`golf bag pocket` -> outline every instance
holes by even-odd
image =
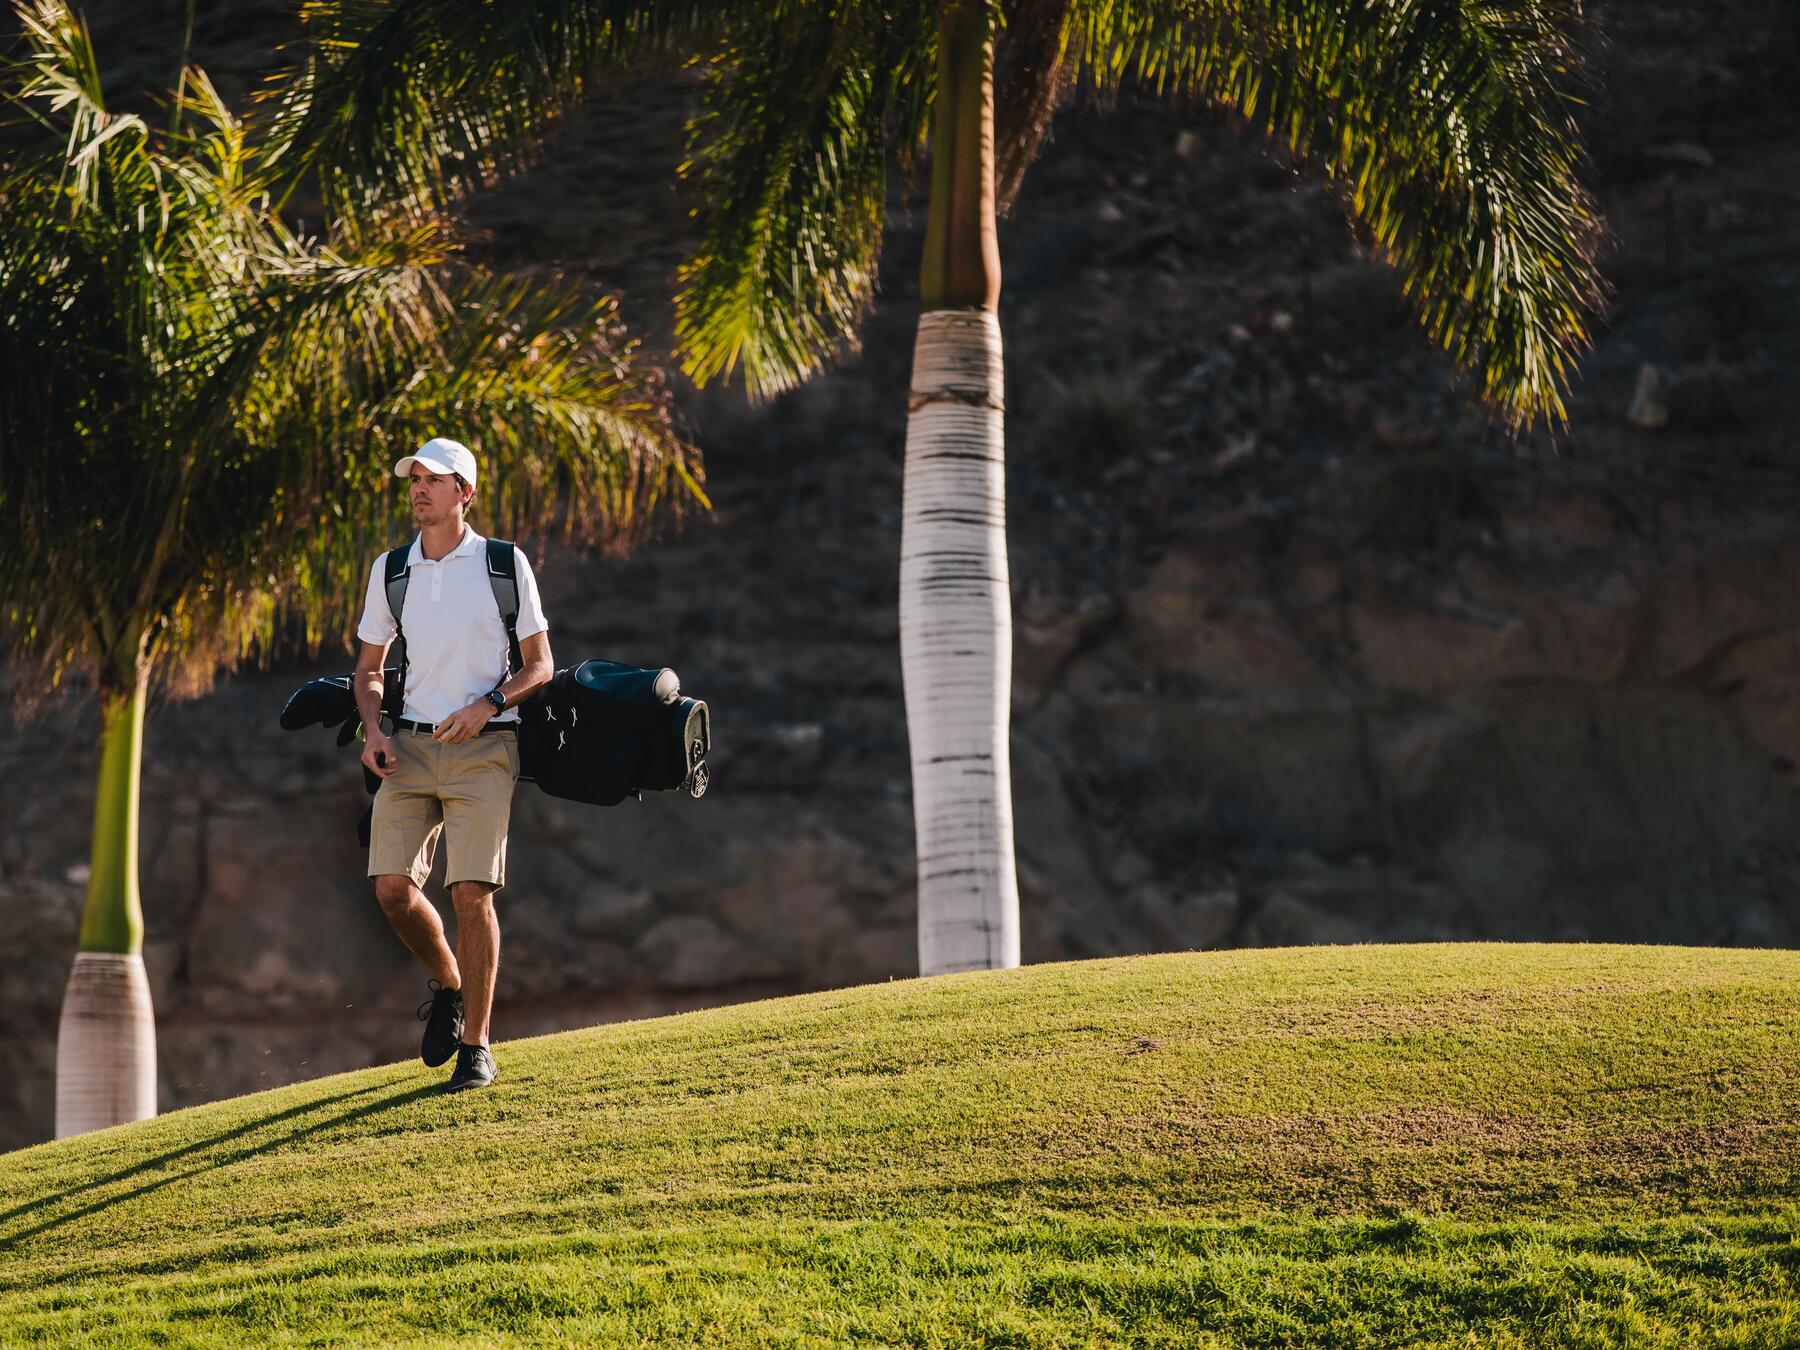
[[[705,702],[681,697],[678,677],[671,670],[633,667],[619,662],[591,660],[559,672],[550,684],[520,708],[519,742],[522,774],[551,796],[609,806],[645,790],[687,791],[696,798],[704,793],[708,779],[704,758],[710,747],[710,720]]]

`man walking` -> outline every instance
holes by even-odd
[[[411,546],[401,614],[391,613],[383,554],[372,566],[362,621],[354,692],[367,737],[361,761],[382,780],[373,808],[368,869],[386,919],[432,977],[420,1056],[433,1068],[456,1056],[450,1091],[486,1086],[498,1076],[489,1047],[489,1024],[499,956],[499,928],[492,897],[504,880],[511,798],[519,770],[516,706],[553,677],[547,627],[534,575],[522,552],[515,548],[520,669],[510,670],[509,638],[489,574],[487,541],[463,519],[476,490],[477,466],[473,453],[456,441],[437,438],[396,463],[395,475],[407,479],[417,537]],[[455,951],[448,945],[440,918],[421,890],[430,872],[441,834],[446,850],[445,879],[458,925]],[[385,654],[397,635],[404,640],[403,703],[390,728],[382,724]]]

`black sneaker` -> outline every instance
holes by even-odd
[[[437,1067],[446,1062],[457,1049],[464,1023],[463,1003],[460,990],[444,988],[433,979],[428,985],[433,991],[432,997],[418,1008],[418,1017],[427,1023],[421,1042],[420,1052],[423,1063],[429,1067]]]
[[[497,1079],[497,1070],[488,1047],[457,1044],[457,1066],[447,1085],[447,1090],[454,1092],[491,1085]]]

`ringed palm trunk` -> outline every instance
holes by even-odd
[[[102,693],[102,749],[95,806],[91,869],[77,952],[63,1001],[57,1042],[55,1135],[59,1138],[153,1116],[156,1110],[156,1058],[153,1010],[141,952],[143,924],[138,884],[138,806],[146,689],[142,674],[134,671],[129,689]]]
[[[917,840],[920,966],[922,975],[1019,965],[1020,937],[1010,775],[1011,608],[1005,534],[1002,343],[997,318],[1000,275],[995,221],[992,20],[984,0],[947,0],[941,15],[932,179],[906,446],[900,580],[900,628]]]

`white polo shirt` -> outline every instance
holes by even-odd
[[[409,553],[410,575],[402,613],[408,665],[402,717],[435,724],[484,696],[504,680],[508,663],[508,640],[486,568],[485,538],[466,525],[461,542],[448,556],[436,561],[424,557],[417,537]],[[371,569],[365,606],[356,634],[362,642],[382,647],[391,642],[399,630],[389,609],[384,581],[383,555],[378,555]],[[514,547],[519,609],[515,632],[521,641],[548,630],[534,574],[523,552]],[[518,721],[516,707],[496,715],[495,722]]]

